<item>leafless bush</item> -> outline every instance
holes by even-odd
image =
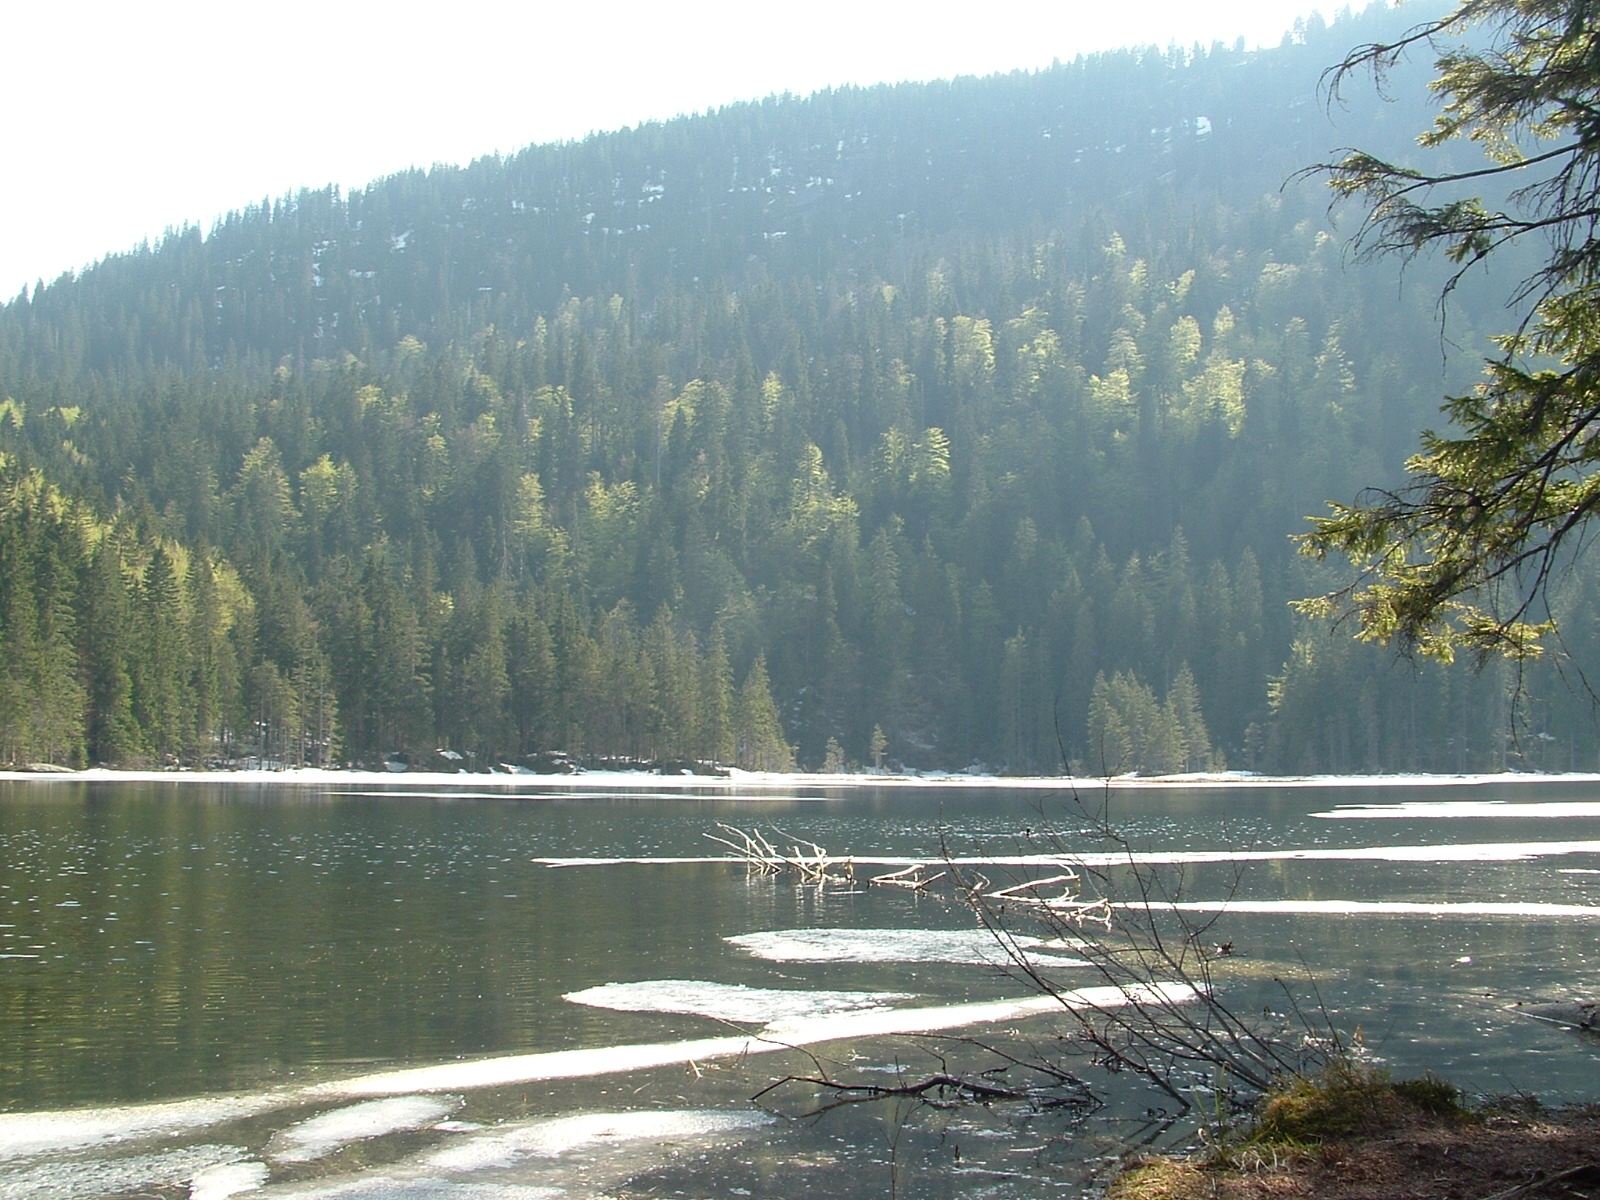
[[[967,902],[1006,953],[1009,973],[1057,999],[1073,1024],[1070,1039],[1088,1047],[1095,1063],[1113,1072],[1130,1071],[1155,1085],[1187,1111],[1201,1089],[1211,1092],[1217,1103],[1237,1106],[1292,1077],[1316,1070],[1346,1049],[1320,1001],[1309,1011],[1298,1003],[1291,988],[1280,979],[1289,1012],[1255,1017],[1239,1010],[1219,985],[1218,965],[1233,956],[1232,941],[1220,940],[1215,928],[1222,914],[1198,920],[1180,909],[1186,881],[1183,867],[1151,863],[1107,817],[1105,805],[1097,812],[1073,795],[1079,828],[1073,837],[1052,829],[1029,835],[1032,850],[1043,844],[1046,857],[1061,864],[1046,876],[995,889],[988,880],[950,865]],[[1039,955],[1031,938],[1041,933],[1087,962],[1118,999],[1113,1005],[1082,1004],[1082,989],[1065,985],[1048,956]],[[1085,841],[1110,850],[1086,860]]]

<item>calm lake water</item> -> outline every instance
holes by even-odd
[[[1095,1113],[1019,1103],[938,1107],[891,1100],[809,1115],[830,1097],[796,1082],[751,1102],[775,1078],[823,1073],[842,1082],[913,1080],[950,1064],[974,1071],[995,1064],[964,1043],[876,1032],[870,1014],[1032,998],[1032,990],[997,967],[969,909],[941,898],[873,886],[847,895],[744,872],[703,836],[719,823],[781,829],[842,855],[931,860],[1102,851],[1068,793],[976,787],[665,793],[652,781],[612,789],[350,781],[314,784],[46,780],[0,785],[0,1196],[588,1196],[1051,1196],[1083,1194],[1117,1151],[1140,1137],[1183,1137],[1160,1122],[1160,1094],[1075,1063],[1107,1104]],[[1235,948],[1220,979],[1236,1012],[1286,1007],[1280,978],[1400,1074],[1436,1070],[1472,1091],[1592,1099],[1600,1042],[1509,1012],[1512,1002],[1600,994],[1600,784],[1504,781],[1465,786],[1127,789],[1110,794],[1108,816],[1139,853],[1188,852],[1181,900],[1230,903],[1206,937]],[[1065,1019],[1017,1011],[996,1025],[944,1015],[943,1033],[1020,1038],[1055,1055]],[[772,1021],[788,1021],[749,1054],[731,1052]],[[1009,882],[1018,868],[981,868]]]

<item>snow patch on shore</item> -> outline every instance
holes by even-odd
[[[1599,773],[1531,774],[1518,773],[1270,776],[1239,772],[1103,778],[1021,777],[963,773],[873,774],[769,773],[731,769],[726,776],[663,776],[647,772],[597,771],[548,776],[498,773],[389,772],[311,768],[276,770],[162,771],[126,771],[100,768],[66,772],[0,772],[0,780],[39,783],[110,781],[183,783],[296,784],[327,788],[357,786],[381,788],[381,794],[402,795],[416,788],[482,789],[485,795],[536,798],[552,792],[591,796],[596,789],[623,790],[630,798],[652,793],[668,796],[713,792],[790,792],[797,789],[968,788],[1045,791],[1073,794],[1132,789],[1331,788],[1502,786],[1533,789],[1553,784],[1600,783]],[[769,797],[753,795],[739,798],[758,800]]]

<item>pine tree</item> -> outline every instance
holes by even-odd
[[[739,766],[749,770],[784,772],[793,770],[795,765],[792,748],[784,738],[776,706],[773,701],[764,658],[758,656],[747,673],[739,692],[735,721],[736,760]]]

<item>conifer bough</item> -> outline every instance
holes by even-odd
[[[1378,86],[1406,53],[1427,47],[1438,55],[1431,89],[1442,99],[1441,113],[1418,141],[1429,150],[1462,138],[1481,147],[1488,162],[1476,170],[1430,173],[1355,151],[1320,167],[1337,197],[1364,200],[1368,213],[1355,242],[1363,254],[1443,252],[1455,267],[1445,286],[1446,296],[1470,267],[1517,238],[1542,237],[1548,249],[1539,268],[1520,283],[1510,299],[1528,309],[1517,328],[1495,339],[1499,352],[1472,393],[1446,399],[1447,433],[1424,432],[1420,451],[1407,462],[1408,483],[1396,491],[1368,492],[1354,505],[1335,504],[1299,542],[1313,558],[1343,551],[1362,568],[1355,582],[1336,592],[1299,602],[1303,612],[1358,618],[1360,636],[1449,661],[1461,649],[1479,657],[1537,655],[1541,638],[1552,631],[1547,588],[1581,548],[1600,503],[1600,168],[1600,6],[1579,0],[1464,0],[1448,16],[1415,27],[1396,42],[1359,47],[1329,73],[1334,95],[1353,73],[1370,70]],[[1486,203],[1475,191],[1502,193],[1503,203]]]

